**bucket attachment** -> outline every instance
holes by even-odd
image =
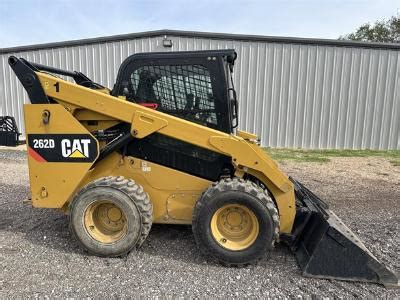
[[[393,272],[380,263],[377,259],[365,246],[361,241],[333,212],[329,210],[328,205],[301,184],[291,178],[295,186],[297,213],[293,231],[288,242],[295,255],[304,276],[322,278],[326,278],[350,281],[357,281],[372,282],[382,284],[386,287],[399,287],[399,279]]]

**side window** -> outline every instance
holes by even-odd
[[[201,65],[196,64],[192,65],[160,65],[142,66],[134,70],[130,77],[130,94],[133,101],[139,103],[154,103],[158,105],[157,109],[166,113],[204,125],[216,128],[218,127],[217,114],[215,106],[215,97],[213,93],[211,78],[209,70]]]

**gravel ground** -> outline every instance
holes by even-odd
[[[274,251],[257,265],[244,268],[227,268],[209,261],[197,251],[190,226],[154,226],[148,238],[140,250],[130,253],[127,257],[109,259],[89,256],[78,246],[69,233],[67,218],[55,210],[35,209],[21,203],[29,194],[27,166],[24,152],[1,150],[0,155],[0,260],[1,275],[0,280],[0,298],[14,297],[91,297],[163,296],[168,297],[182,296],[203,297],[207,296],[230,297],[280,296],[289,297],[327,297],[400,298],[400,290],[384,288],[375,284],[353,283],[305,278],[301,276],[294,257],[286,247],[278,245]],[[325,200],[350,228],[359,235],[366,245],[379,259],[393,270],[400,271],[400,262],[400,167],[394,167],[383,158],[338,158],[327,164],[286,162],[281,165],[285,171],[301,181]]]

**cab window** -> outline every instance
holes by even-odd
[[[135,69],[130,75],[127,94],[127,99],[137,103],[144,104],[155,104],[158,110],[187,120],[213,128],[218,128],[218,121],[216,107],[216,98],[213,91],[211,78],[209,70],[204,66],[197,64],[191,65],[142,65]]]

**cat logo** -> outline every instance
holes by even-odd
[[[61,143],[62,156],[65,158],[89,158],[89,145],[91,141],[90,139],[72,139],[74,140],[67,139],[62,139]]]

